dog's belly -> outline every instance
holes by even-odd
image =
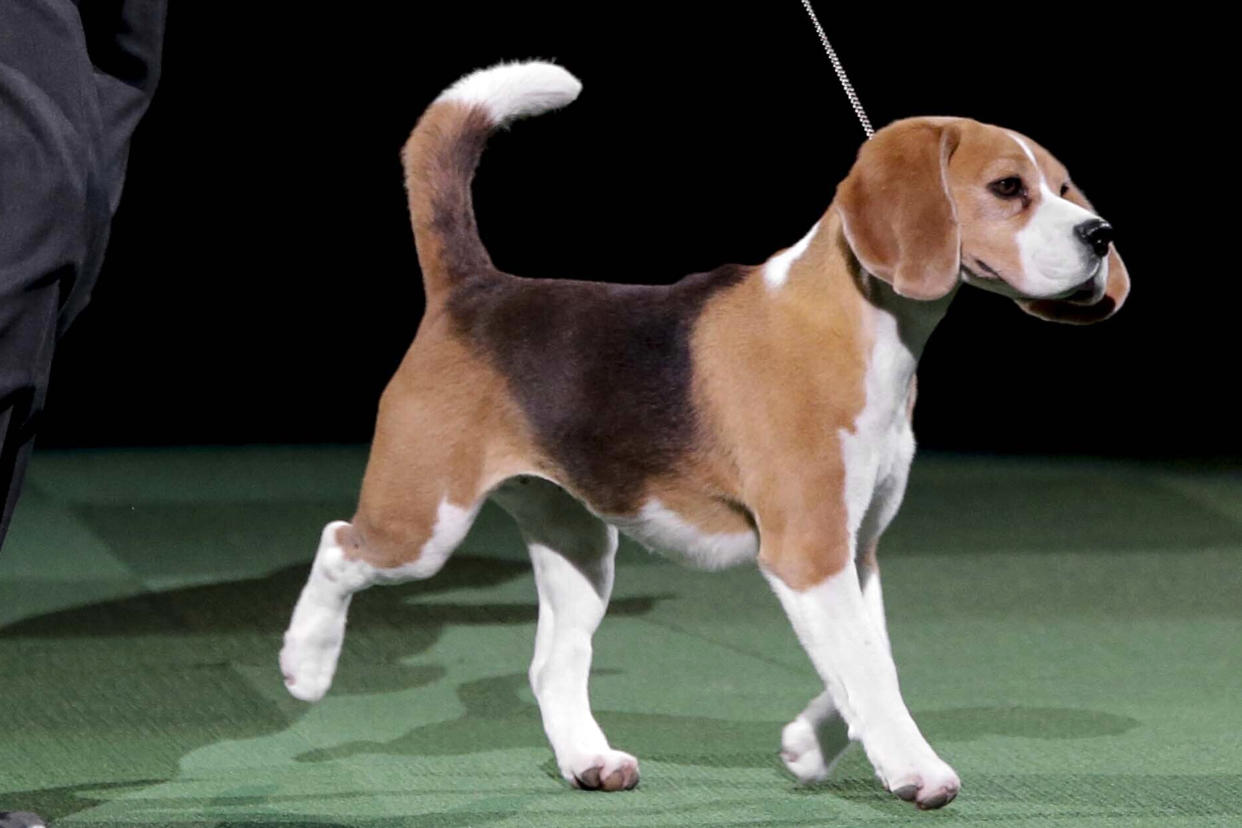
[[[676,511],[658,497],[649,497],[635,514],[622,516],[607,516],[607,520],[628,536],[650,549],[691,566],[708,569],[720,569],[756,559],[759,547],[758,534],[746,517],[729,508],[717,505],[699,504],[680,506]]]

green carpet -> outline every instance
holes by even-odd
[[[366,453],[357,447],[111,451],[37,454],[0,568],[0,807],[38,810],[57,825],[604,826],[959,824],[1016,825],[1242,825],[1242,472],[1114,462],[919,456],[904,509],[880,547],[891,634],[906,700],[927,737],[964,780],[961,796],[943,812],[921,813],[883,793],[857,746],[827,784],[800,788],[778,763],[779,728],[820,688],[764,579],[750,566],[715,574],[682,569],[627,543],[621,548],[614,604],[597,637],[592,690],[595,710],[614,745],[639,755],[644,776],[636,792],[606,795],[572,791],[557,776],[525,678],[536,614],[533,583],[521,544],[504,514],[489,505],[458,555],[432,581],[367,591],[356,598],[336,683],[325,700],[311,707],[286,696],[276,662],[280,639],[324,522],[349,516]]]

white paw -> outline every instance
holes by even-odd
[[[342,635],[302,636],[286,633],[280,656],[280,665],[286,686],[291,695],[304,701],[313,702],[322,698],[331,685],[343,640],[343,623]]]
[[[310,702],[319,701],[331,685],[343,642],[346,616],[344,609],[336,611],[315,603],[300,600],[285,638],[279,659],[281,671],[288,691],[296,698]]]
[[[784,727],[782,733],[780,757],[787,769],[801,782],[805,784],[822,781],[828,777],[829,769],[824,759],[814,727],[804,718],[800,716]]]
[[[280,666],[287,688],[294,697],[307,701],[317,701],[326,693],[331,684],[343,642],[347,613],[352,593],[367,585],[367,580],[348,568],[337,539],[338,531],[350,525],[342,520],[326,524],[321,534],[319,547],[307,581],[295,606],[279,658]]]
[[[925,810],[938,808],[950,803],[960,791],[960,780],[952,768],[934,755],[920,763],[917,768],[907,768],[892,775],[883,774],[878,772],[889,791],[902,800],[913,802],[921,809]]]
[[[568,768],[562,767],[562,773],[573,786],[580,789],[609,791],[630,790],[638,784],[639,778],[638,759],[627,753],[610,749],[600,753],[591,755],[571,763]]]

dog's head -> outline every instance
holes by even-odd
[[[1129,276],[1111,241],[1113,231],[1071,181],[1065,167],[1040,145],[1018,133],[965,118],[923,117],[894,121],[863,144],[848,177],[838,186],[836,200],[848,244],[866,271],[887,281],[903,296],[928,300],[943,297],[960,280],[1011,297],[1027,312],[1052,321],[1086,324],[1102,320],[1119,310],[1129,291]]]

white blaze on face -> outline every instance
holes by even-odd
[[[1099,216],[1052,192],[1029,146],[1016,135],[1009,133],[1033,164],[1039,177],[1038,184],[1040,195],[1038,206],[1025,227],[1016,235],[1024,282],[1021,288],[1027,295],[1041,297],[1062,294],[1080,285],[1094,274],[1098,278],[1102,271],[1100,261],[1074,231],[1077,226]]]

